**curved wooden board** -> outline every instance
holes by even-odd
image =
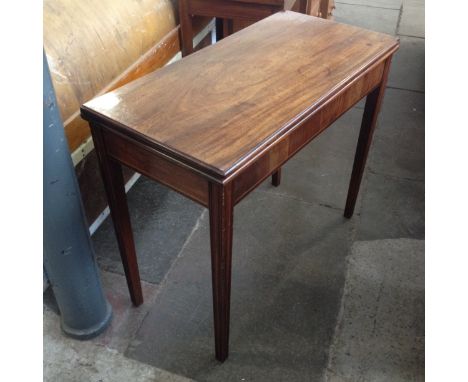
[[[44,45],[61,114],[63,120],[68,122],[66,127],[68,140],[72,151],[89,136],[89,130],[73,117],[78,112],[80,105],[100,93],[118,78],[144,55],[163,48],[157,44],[170,33],[169,42],[174,35],[177,27],[176,10],[171,0],[142,0],[138,1],[120,0],[101,0],[97,2],[89,0],[44,0]],[[161,66],[165,63],[152,65]]]
[[[106,86],[90,98],[106,93],[136,79],[157,69],[165,65],[179,50],[178,28],[174,28],[157,44],[141,57],[122,73],[115,78]],[[64,125],[71,152],[78,148],[90,135],[88,123],[82,119],[78,108],[68,119],[64,121]]]

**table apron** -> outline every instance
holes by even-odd
[[[224,0],[222,1],[208,2],[201,0],[189,0],[187,4],[189,14],[200,16],[215,17],[231,19],[237,19],[258,20],[262,19],[282,10],[282,6],[259,4],[252,4],[244,2],[240,2]]]
[[[328,127],[343,114],[374,89],[381,83],[382,77],[384,71],[385,61],[382,61],[340,91],[299,124],[290,130],[278,140],[273,143],[257,157],[242,167],[239,172],[232,176],[233,186],[233,199],[235,205],[264,180],[279,168],[314,138]]]
[[[264,180],[279,168],[313,139],[333,123],[338,118],[379,85],[381,81],[385,63],[383,61],[366,72],[332,97],[307,118],[290,130],[278,140],[274,142],[257,157],[253,159],[229,177],[233,185],[233,200],[235,205]],[[212,180],[205,175],[173,160],[132,138],[110,129],[102,128],[107,154],[113,159],[156,181],[161,183],[202,205],[208,208],[209,202],[209,184]]]
[[[148,148],[143,144],[133,139],[111,130],[104,128],[103,132],[106,149],[107,154],[115,160],[150,178],[165,185],[198,203],[206,207],[208,206],[209,190],[209,182],[207,178],[193,170],[185,167]]]
[[[235,2],[246,3],[250,3],[266,5],[273,6],[277,6],[282,7],[285,5],[285,1],[283,0],[234,0]]]

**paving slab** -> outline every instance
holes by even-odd
[[[424,7],[425,5],[425,0],[403,0],[404,7],[405,6],[413,6]]]
[[[368,160],[368,168],[374,172],[407,179],[424,180],[425,164],[425,130],[424,126],[425,114],[425,105],[424,94],[410,91],[391,89],[387,89],[378,125],[375,132]]]
[[[392,9],[378,8],[366,6],[340,3],[333,12],[335,21],[349,24],[361,27],[367,29],[389,34],[394,36],[397,27],[400,9]]]
[[[142,382],[190,382],[188,379],[127,358],[117,351],[113,349],[87,341],[73,340],[62,335],[59,328],[59,319],[55,313],[45,308],[43,316],[44,331],[43,342],[43,381],[48,382],[76,382],[91,381],[102,382],[106,381],[119,382],[137,381]]]
[[[425,38],[425,11],[424,6],[419,6],[407,5],[405,2],[403,8],[398,30],[398,35],[404,35]]]
[[[203,215],[198,229],[194,232],[168,276],[155,303],[126,353],[131,358],[201,381],[316,381],[322,378],[327,359],[327,351],[336,320],[343,283],[344,264],[353,222],[343,218],[341,213],[332,209],[260,192],[254,192],[235,208],[234,230],[230,357],[223,365],[214,360],[214,350],[208,220],[208,214]]]
[[[353,5],[357,5],[373,7],[392,9],[399,10],[402,4],[402,0],[345,0],[335,1],[335,3],[337,8],[341,6],[341,4]]]
[[[406,381],[424,381],[424,240],[394,239],[356,242],[353,246],[348,262],[347,272],[341,311],[331,351],[325,380],[329,382],[348,381],[387,381],[391,382]]]
[[[388,86],[403,89],[424,92],[425,90],[425,40],[420,38],[403,36],[400,36],[400,49],[395,53],[389,75]]]
[[[107,348],[116,350],[122,353],[126,350],[134,336],[155,300],[159,290],[157,285],[142,281],[142,287],[145,304],[135,308],[131,302],[125,278],[123,275],[107,272],[101,272],[103,288],[106,296],[113,309],[113,316],[110,326],[99,336],[90,341],[96,344],[104,346]]]
[[[368,171],[367,178],[360,214],[356,219],[358,221],[356,231],[356,240],[372,240],[388,238],[408,238],[423,239],[425,232],[425,223],[424,181],[419,181],[402,179],[382,174],[378,174]]]
[[[273,187],[269,179],[264,182],[258,190],[293,198],[308,202],[331,207],[343,211],[346,199],[353,161],[359,133],[363,110],[358,108],[352,108],[331,126],[299,152],[296,156],[289,160],[282,170],[282,179],[280,187]]]
[[[194,227],[203,210],[201,206],[160,184],[142,176],[130,190],[127,195],[132,224],[141,279],[153,283],[160,283]],[[100,267],[105,270],[124,275],[112,222],[109,216],[92,237],[95,250]]]

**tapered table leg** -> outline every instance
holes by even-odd
[[[91,123],[91,129],[94,143],[100,166],[112,219],[118,243],[127,283],[132,301],[135,306],[142,304],[143,298],[138,266],[137,261],[133,236],[126,198],[125,188],[121,165],[117,162],[111,159],[107,154],[100,126]]]
[[[344,215],[347,218],[351,218],[353,214],[367,158],[377,120],[380,107],[382,103],[385,91],[391,59],[390,58],[386,61],[381,83],[379,86],[370,93],[367,97],[355,156],[351,178],[349,186]]]
[[[188,7],[187,0],[179,0],[179,15],[180,23],[181,51],[182,57],[184,57],[192,53],[193,53],[193,31],[192,18],[188,11]]]
[[[222,18],[217,17],[215,18],[216,34],[216,42],[221,41],[219,40],[223,39],[224,27],[223,22],[224,22]]]
[[[232,184],[224,185],[213,183],[210,184],[209,203],[210,225],[212,279],[214,320],[215,338],[215,349],[216,359],[222,362],[228,357],[229,342],[230,300],[231,279],[232,245],[233,223],[233,211]]]
[[[276,187],[278,187],[280,185],[281,181],[281,168],[278,168],[272,175],[272,185]]]
[[[320,17],[324,19],[326,19],[328,18],[329,0],[321,0],[320,3]]]

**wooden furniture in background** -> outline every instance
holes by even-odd
[[[291,10],[324,18],[328,18],[334,8],[334,0],[179,0],[179,14],[181,38],[181,45],[182,57],[192,53],[193,49],[192,43],[193,31],[192,20],[194,16],[205,16],[216,17],[218,21],[221,20],[221,28],[217,28],[218,40],[240,30],[249,25],[277,12],[285,10]]]
[[[335,4],[334,0],[309,0],[308,3],[307,14],[318,17],[330,19],[331,18],[333,9],[335,9]]]
[[[123,164],[167,186],[209,209],[213,298],[216,359],[223,361],[228,357],[231,276],[231,261],[234,206],[315,137],[361,99],[367,97],[345,210],[346,218],[352,215],[373,132],[384,93],[392,55],[398,48],[398,41],[391,36],[292,12],[279,12],[193,55],[82,105],[81,115],[89,121],[95,142],[132,301],[137,306],[143,301],[133,239],[121,170]]]
[[[205,16],[214,17],[218,20],[222,20],[222,28],[217,28],[218,40],[240,30],[253,23],[280,11],[287,10],[294,10],[305,14],[307,10],[307,0],[179,0],[179,14],[181,38],[181,45],[182,57],[194,52],[192,43],[193,33],[192,20],[194,16]]]

